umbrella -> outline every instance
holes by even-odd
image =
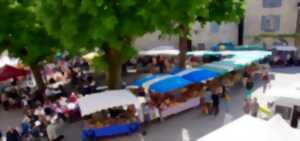
[[[30,72],[27,70],[21,69],[13,67],[14,66],[5,65],[4,67],[0,68],[0,81],[8,80],[8,79],[20,76],[22,76],[26,75]]]

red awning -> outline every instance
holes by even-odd
[[[30,71],[23,69],[16,68],[12,66],[8,65],[6,65],[0,68],[0,81],[8,80],[8,79],[20,76],[24,76],[28,74]]]

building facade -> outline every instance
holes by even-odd
[[[250,44],[259,41],[263,42],[269,48],[277,44],[287,44],[293,46],[295,45],[295,38],[290,36],[296,33],[297,21],[297,14],[298,10],[297,5],[300,1],[300,0],[246,0],[246,10],[244,24],[244,44]],[[265,35],[258,38],[254,38],[259,36],[258,35]]]
[[[250,44],[260,42],[264,43],[267,47],[271,47],[276,43],[291,45],[291,46],[295,45],[295,37],[288,36],[282,38],[274,37],[269,37],[255,38],[259,35],[267,34],[270,35],[290,35],[296,33],[297,23],[298,10],[297,6],[300,0],[246,0],[246,11],[242,28],[243,32],[240,32],[243,40],[244,44]],[[211,46],[220,42],[231,42],[237,44],[239,36],[239,28],[238,24],[234,23],[225,23],[221,25],[217,25],[216,23],[209,23],[202,27],[199,23],[195,23],[195,24],[191,32],[192,36],[192,46],[198,48],[196,47],[201,47],[210,48]],[[135,44],[138,49],[144,50],[163,45],[175,46],[176,48],[178,45],[178,37],[169,37],[159,38],[160,34],[158,31],[154,33],[148,34],[136,40]],[[300,33],[300,27],[299,30]]]
[[[237,24],[233,23],[228,23],[219,25],[215,23],[208,23],[202,27],[199,23],[195,23],[193,27],[191,33],[192,45],[195,49],[196,48],[206,49],[217,43],[222,42],[232,42],[236,44],[238,35],[237,34],[238,31]],[[142,37],[137,39],[135,42],[135,46],[140,50],[145,50],[153,48],[160,46],[171,46],[178,47],[179,41],[179,37],[175,36],[171,36],[165,35],[161,36],[160,32],[156,32],[147,34]]]

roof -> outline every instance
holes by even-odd
[[[176,73],[176,75],[184,78],[185,79],[195,82],[204,82],[208,80],[210,80],[214,78],[219,76],[219,74],[218,73],[207,69],[200,68],[197,68],[193,69],[189,69]]]
[[[151,91],[151,92],[163,94],[167,92],[173,91],[178,89],[183,88],[188,85],[192,84],[192,82],[181,77],[174,75],[167,74],[169,75],[164,75],[160,77],[156,78],[145,83],[143,86],[146,90],[147,91]]]
[[[84,116],[86,116],[97,112],[103,110],[115,107],[122,106],[127,106],[133,104],[134,104],[136,108],[140,108],[141,103],[140,103],[138,98],[132,94],[129,90],[109,90],[111,91],[107,91],[99,93],[88,95],[79,99],[79,106],[81,111],[81,115]]]
[[[299,130],[295,130],[290,127],[278,114],[269,121],[264,121],[264,120],[247,115],[245,115],[240,118],[214,131],[197,140],[198,141],[221,141],[219,140],[228,141],[282,141],[297,141],[299,140],[300,132]]]

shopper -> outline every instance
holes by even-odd
[[[251,103],[250,108],[251,106],[251,115],[255,117],[256,117],[260,106],[259,105],[257,101],[257,98],[254,98]]]
[[[214,116],[217,116],[219,112],[219,102],[220,104],[219,100],[220,102],[220,97],[219,97],[222,93],[222,87],[220,86],[215,90],[217,91],[213,93],[211,97],[212,101],[212,114],[213,112]]]
[[[244,113],[249,114],[250,112],[250,106],[249,99],[245,98],[244,101],[243,107]]]
[[[252,80],[253,79],[247,79],[246,85],[246,89],[244,95],[246,99],[250,100],[252,94],[252,90],[254,86],[254,84]]]
[[[0,129],[0,141],[2,141],[3,135],[2,131]]]
[[[263,92],[264,94],[269,86],[270,88],[270,79],[269,72],[268,68],[264,67],[262,73],[261,79],[264,81],[263,84]]]
[[[6,134],[6,141],[20,141],[21,140],[20,135],[16,129],[12,128],[8,129],[8,130]]]

